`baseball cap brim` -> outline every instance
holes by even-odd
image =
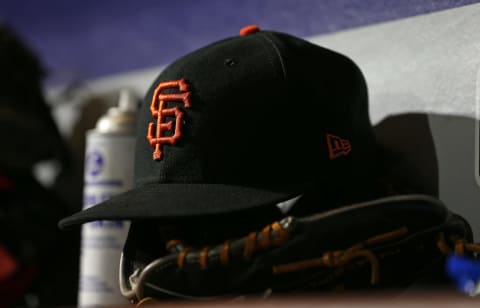
[[[173,183],[163,184],[154,183],[141,186],[113,197],[103,202],[63,219],[59,223],[60,229],[97,220],[126,220],[190,218],[202,215],[216,215],[246,210],[266,205],[278,203],[292,198],[300,193],[303,189],[298,185],[273,189],[256,188],[221,184],[187,183],[177,184]]]

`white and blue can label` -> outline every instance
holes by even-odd
[[[88,208],[119,194],[133,188],[134,150],[135,146],[134,127],[134,114],[121,113],[117,111],[112,111],[97,122],[97,128],[87,132],[86,143],[84,176],[83,205],[84,209]],[[119,260],[129,229],[129,221],[100,220],[84,224],[82,228],[78,300],[78,307],[94,307],[129,303],[120,293],[119,280]],[[117,125],[112,125],[107,123],[114,121],[120,123],[122,118],[125,122],[122,129]]]

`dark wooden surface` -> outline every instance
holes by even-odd
[[[243,298],[240,297],[235,299],[212,301],[175,301],[147,302],[139,307],[188,307],[192,308],[199,307],[254,307],[270,308],[299,307],[387,307],[391,308],[398,307],[473,307],[480,308],[480,296],[472,297],[457,292],[445,291],[428,291],[426,292],[411,292],[404,294],[370,293],[360,294],[354,294],[342,293],[317,296],[307,296],[273,297],[265,299]],[[128,305],[124,306],[116,306],[110,308],[116,308],[137,307],[134,305]]]

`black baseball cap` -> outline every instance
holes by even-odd
[[[219,41],[185,55],[164,69],[152,84],[139,109],[135,161],[135,188],[60,221],[59,226],[63,227],[97,220],[177,219],[230,213],[258,209],[290,199],[307,191],[314,191],[320,194],[334,191],[340,194],[351,194],[362,189],[371,167],[375,162],[374,155],[375,144],[372,126],[369,118],[367,87],[361,71],[353,61],[344,55],[288,34],[262,30],[252,25],[241,29],[240,35]]]

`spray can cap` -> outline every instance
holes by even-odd
[[[134,97],[131,91],[130,91],[126,89],[121,89],[119,93],[118,107],[119,111],[136,113],[137,111],[138,105],[138,101]]]
[[[138,99],[129,89],[121,89],[119,92],[118,105],[110,108],[109,109],[106,114],[99,119],[96,124],[96,131],[103,133],[111,133],[130,134],[135,131],[136,123],[136,118],[138,106]]]

